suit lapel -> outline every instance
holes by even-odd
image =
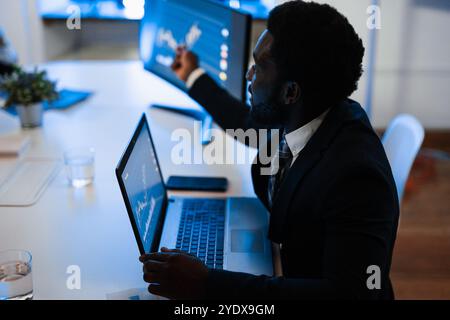
[[[300,153],[298,157],[288,172],[281,185],[273,204],[270,217],[269,238],[273,241],[279,243],[283,242],[283,236],[290,204],[299,184],[300,184],[307,173],[311,171],[320,160],[324,152],[330,144],[347,117],[350,105],[347,101],[332,108],[322,124],[305,147]],[[267,182],[263,185],[267,188]]]

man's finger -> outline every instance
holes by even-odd
[[[182,44],[184,45],[179,45],[176,50],[177,53],[181,53],[185,51],[186,51],[186,45]]]
[[[164,269],[165,263],[163,262],[158,261],[154,260],[146,260],[144,263],[143,267],[143,271],[144,273],[151,272],[160,272]]]
[[[149,272],[151,273],[144,273],[143,278],[145,282],[150,283],[156,283],[160,284],[163,280],[163,278],[161,275],[161,273]]]
[[[166,247],[162,247],[161,250],[161,252],[166,253],[187,253],[185,252],[184,252],[178,249],[170,249]]]
[[[175,253],[187,255],[191,256],[196,257],[196,255],[191,253],[186,252],[178,249],[169,249],[165,247],[161,248],[161,251],[165,253]]]
[[[177,54],[174,59],[173,64],[172,62],[171,67],[174,71],[175,70],[181,67],[181,56],[178,54]]]
[[[174,56],[174,59],[172,64],[179,64],[181,59],[181,55],[177,54],[178,55]]]
[[[171,65],[171,69],[175,71],[179,69],[181,66],[182,65],[178,62],[173,62]]]
[[[162,253],[157,252],[159,253],[154,253],[146,254],[140,257],[139,260],[144,263],[148,260],[154,260],[163,262],[168,260],[170,255],[169,253]]]

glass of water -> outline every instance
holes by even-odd
[[[32,264],[32,257],[30,253],[26,251],[16,250],[0,251],[0,300],[29,300],[33,298]]]
[[[64,153],[64,159],[68,180],[71,185],[76,188],[81,188],[91,184],[94,180],[95,170],[95,152],[94,148],[88,147],[84,148],[76,148],[68,150]]]

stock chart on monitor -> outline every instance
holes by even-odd
[[[186,89],[184,83],[179,80],[172,71],[170,67],[173,62],[177,47],[184,46],[198,55],[201,67],[219,84],[240,100],[246,100],[246,86],[245,75],[248,64],[250,26],[251,22],[250,16],[223,5],[204,0],[155,0],[147,1],[145,16],[142,21],[140,40],[140,49],[145,68],[181,88]]]

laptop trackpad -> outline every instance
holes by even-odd
[[[261,229],[257,230],[243,230],[235,229],[231,231],[231,252],[252,253],[264,253],[264,234]]]

